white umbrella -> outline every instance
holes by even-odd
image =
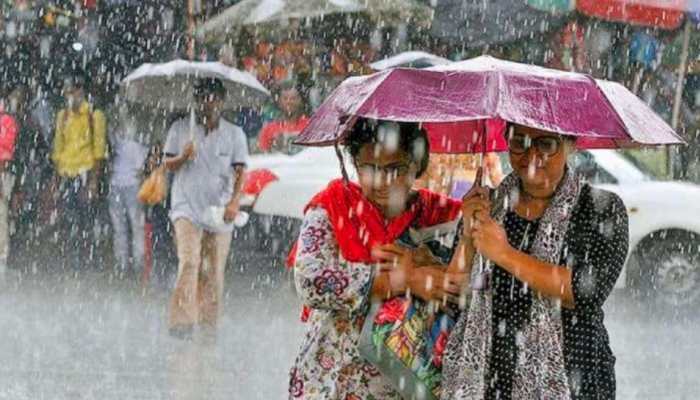
[[[244,26],[265,25],[276,24],[273,28],[277,28],[286,21],[320,17],[331,14],[348,13],[366,13],[372,16],[380,16],[385,15],[398,16],[402,21],[412,15],[423,17],[420,19],[432,18],[432,12],[431,8],[414,0],[244,0],[227,9],[201,26],[198,31],[198,35],[208,38],[232,35],[240,28]]]
[[[143,64],[121,81],[120,90],[122,98],[132,103],[170,110],[184,110],[191,109],[194,102],[193,90],[195,81],[201,78],[217,78],[222,81],[227,91],[225,108],[235,110],[244,107],[255,107],[260,105],[270,96],[266,88],[251,74],[234,69],[217,62],[197,62],[181,60],[177,60],[160,64]]]
[[[409,51],[407,52],[403,52],[379,61],[375,62],[369,65],[373,70],[380,71],[397,67],[409,67],[422,68],[448,64],[452,62],[448,59],[441,57],[422,51]]]

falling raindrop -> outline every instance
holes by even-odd
[[[532,158],[528,164],[527,172],[527,176],[530,180],[534,180],[536,175],[537,169],[537,159],[533,158]]]

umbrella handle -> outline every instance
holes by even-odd
[[[194,132],[196,125],[196,121],[194,108],[192,107],[190,110],[189,128],[190,140],[194,142],[195,137],[195,133]]]
[[[481,166],[477,178],[475,183],[482,187],[486,187],[486,179],[485,175],[486,167],[486,159],[487,153],[486,148],[487,142],[488,128],[485,120],[481,134],[481,142],[482,147],[481,158]],[[486,274],[486,264],[485,257],[480,253],[478,253],[478,260],[480,276]],[[484,286],[485,286],[486,282],[483,282]],[[486,279],[485,275],[483,279]]]
[[[479,177],[480,178],[478,184],[482,187],[486,186],[486,180],[484,172],[486,171],[486,158],[487,154],[486,150],[487,142],[488,129],[485,119],[483,125],[481,134],[482,144],[481,142],[482,147],[481,160],[481,173]]]

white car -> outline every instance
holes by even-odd
[[[617,287],[627,287],[645,296],[651,296],[662,305],[685,306],[696,304],[700,301],[700,186],[687,182],[655,180],[652,175],[643,171],[622,155],[614,151],[599,150],[580,153],[577,161],[579,170],[588,172],[591,182],[599,187],[617,193],[626,205],[629,217],[630,253],[626,267],[617,283]]]
[[[599,187],[615,192],[622,198],[628,209],[630,228],[630,255],[626,267],[617,283],[618,288],[627,287],[644,296],[652,295],[659,303],[677,306],[687,306],[697,303],[700,299],[700,186],[688,183],[656,180],[618,152],[610,150],[579,152],[575,162],[576,168],[587,175],[592,183]],[[253,212],[267,221],[267,234],[279,235],[277,226],[292,227],[283,231],[291,237],[279,238],[278,243],[292,243],[298,224],[303,215],[303,206],[331,180],[341,176],[337,155],[332,148],[308,148],[292,156],[262,156],[251,162],[251,169],[258,169],[253,175],[265,170],[270,179],[257,190],[250,190],[249,199]],[[347,172],[354,174],[353,168],[349,167]]]
[[[253,211],[260,214],[289,217],[301,219],[303,215],[303,208],[309,200],[332,180],[341,176],[339,159],[333,149],[325,147],[309,147],[294,155],[276,154],[252,155],[248,164],[248,177],[245,189],[246,195],[242,205],[254,205]],[[346,161],[348,173],[354,176],[355,170],[350,167],[350,163]],[[257,184],[262,178],[263,184]],[[275,179],[270,181],[273,174]]]

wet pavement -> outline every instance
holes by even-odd
[[[237,257],[228,270],[224,313],[217,342],[200,335],[192,342],[182,342],[168,337],[166,323],[167,288],[160,286],[143,291],[135,285],[110,279],[105,273],[87,272],[68,277],[61,273],[11,271],[0,297],[0,399],[209,399],[286,399],[287,372],[297,351],[304,327],[298,320],[300,305],[279,262],[261,253]],[[696,399],[700,394],[700,317],[646,312],[620,291],[609,302],[607,319],[617,363],[619,399]]]

